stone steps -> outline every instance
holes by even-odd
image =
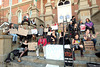
[[[47,64],[55,65],[59,65],[59,67],[63,67],[64,65],[62,61],[57,61],[45,60],[37,60],[39,59],[35,60],[34,62],[24,61],[20,62],[20,63],[15,60],[6,66],[11,67],[46,67]],[[31,59],[32,59],[32,58],[31,57]]]

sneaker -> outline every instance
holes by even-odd
[[[22,59],[18,58],[18,62],[21,62],[21,60]]]
[[[37,56],[37,59],[41,58],[39,57],[41,56]]]
[[[46,59],[46,57],[43,58]]]
[[[81,56],[82,57],[84,57],[83,53]]]

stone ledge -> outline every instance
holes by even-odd
[[[5,39],[3,38],[7,39],[11,39],[13,37],[10,35],[0,35],[0,39]]]
[[[90,17],[92,17],[96,15],[100,12],[100,10],[99,10]]]
[[[44,7],[51,7],[53,10],[52,4],[48,3],[44,5],[46,6]]]

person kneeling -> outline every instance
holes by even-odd
[[[80,41],[79,36],[80,35],[76,34],[74,40],[73,38],[72,43],[73,47],[72,45],[73,49],[73,51],[74,61],[75,59],[75,52],[74,51],[76,50],[80,50],[81,54],[82,57],[83,55],[83,45],[81,45],[81,39]]]

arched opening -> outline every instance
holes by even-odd
[[[69,22],[72,16],[72,11],[71,4],[71,0],[59,0],[57,6],[58,19],[58,23],[62,23],[64,21],[62,20]]]

